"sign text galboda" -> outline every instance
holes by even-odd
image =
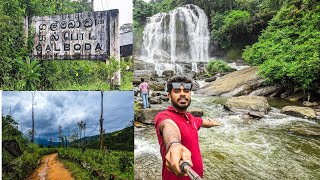
[[[119,50],[118,38],[119,36],[118,20],[119,10],[109,10],[107,11],[90,12],[64,15],[59,15],[39,17],[32,17],[32,25],[35,29],[33,56],[38,59],[46,60],[53,59],[83,59],[106,60],[111,55],[116,55]]]

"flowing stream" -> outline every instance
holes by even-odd
[[[172,70],[178,74],[180,73],[184,73],[185,69],[182,64],[187,64],[191,67],[193,71],[197,71],[197,62],[207,62],[209,58],[208,48],[209,50],[209,41],[208,18],[202,9],[195,5],[189,4],[184,7],[180,7],[171,11],[168,13],[160,13],[148,18],[147,24],[144,29],[143,44],[141,55],[141,59],[155,64],[155,69],[158,75],[161,75],[164,70]]]
[[[285,179],[289,180],[296,179],[308,179],[316,180],[320,179],[320,136],[309,136],[296,134],[290,129],[297,128],[320,128],[320,123],[316,121],[298,118],[281,114],[279,109],[273,108],[266,117],[259,120],[249,119],[243,119],[241,116],[232,114],[224,109],[221,105],[216,104],[224,100],[218,97],[205,97],[193,96],[191,105],[188,109],[199,108],[203,110],[205,114],[203,118],[219,118],[224,125],[207,129],[201,128],[199,132],[199,140],[205,168],[204,179],[211,180],[226,179],[230,180],[237,179]],[[136,175],[135,179],[161,179],[161,170],[162,164],[156,134],[152,125],[146,128],[135,128],[135,170]]]

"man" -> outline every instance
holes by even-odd
[[[199,175],[203,178],[203,166],[198,139],[198,131],[200,127],[211,127],[220,125],[218,121],[214,120],[203,120],[199,117],[195,117],[191,114],[187,113],[187,109],[191,102],[191,90],[193,85],[191,79],[184,76],[174,76],[167,82],[168,96],[172,105],[165,110],[157,114],[155,118],[155,126],[160,146],[160,150],[163,162],[162,171],[162,180],[176,180],[189,179],[189,177],[182,177],[187,175],[182,172],[179,166],[184,161],[188,162]]]
[[[149,107],[148,100],[148,92],[150,89],[149,85],[145,82],[144,83],[144,78],[141,78],[141,84],[139,86],[141,95],[143,100],[144,108],[145,109]]]

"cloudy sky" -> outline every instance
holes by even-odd
[[[72,130],[77,128],[77,122],[83,120],[86,124],[86,136],[99,135],[99,123],[101,107],[101,95],[100,91],[37,91],[35,94],[34,104],[36,138],[48,138],[52,137],[55,140],[58,135],[58,126],[61,125],[65,134],[69,132],[72,136]],[[134,99],[132,91],[106,91],[104,94],[104,106],[103,110],[104,116],[104,128],[108,133],[125,128],[134,117],[133,103]],[[11,114],[16,121],[19,122],[19,129],[25,134],[32,126],[32,93],[29,91],[3,91],[2,98],[2,111],[3,115],[9,114],[11,109]]]
[[[119,9],[119,21],[120,25],[122,25],[126,23],[132,23],[132,18],[133,4],[133,0],[94,0],[94,11],[99,11],[113,9]]]

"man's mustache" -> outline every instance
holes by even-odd
[[[189,101],[189,99],[185,97],[180,97],[182,98],[178,98],[178,102],[180,100],[184,100]]]

